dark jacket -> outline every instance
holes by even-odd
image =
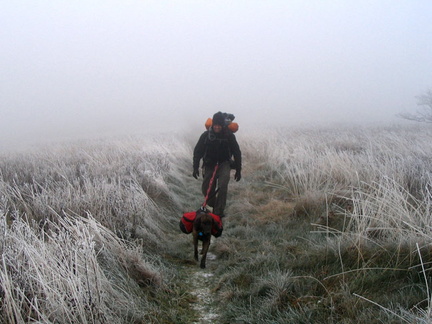
[[[235,136],[231,131],[225,128],[218,134],[213,132],[211,128],[209,130],[204,132],[200,137],[194,149],[193,158],[193,169],[199,169],[200,160],[203,159],[203,166],[213,166],[217,163],[228,161],[234,158],[234,167],[237,171],[241,171],[242,164],[241,159],[241,152]]]

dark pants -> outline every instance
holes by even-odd
[[[223,215],[226,204],[227,197],[228,185],[230,178],[230,172],[231,170],[229,161],[220,163],[218,168],[211,190],[209,194],[210,199],[206,202],[208,206],[213,207],[213,213],[217,215]],[[209,186],[210,181],[212,177],[214,171],[214,167],[205,166],[203,172],[204,177],[202,185],[202,193],[206,197]],[[213,194],[218,187],[218,191],[216,195]]]

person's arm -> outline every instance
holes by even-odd
[[[203,158],[205,151],[205,139],[207,135],[207,132],[204,132],[200,137],[194,149],[193,154],[193,169],[198,171],[201,158]]]
[[[241,179],[242,159],[241,151],[238,143],[234,134],[232,134],[230,141],[230,149],[233,155],[235,164],[235,168],[236,172],[234,177],[237,182]]]

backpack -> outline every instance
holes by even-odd
[[[224,113],[225,119],[225,125],[228,129],[234,133],[238,131],[239,127],[238,123],[233,122],[233,121],[235,118],[234,114]],[[208,118],[205,123],[205,126],[207,130],[212,126],[212,118]]]
[[[181,218],[179,225],[181,231],[186,234],[190,234],[192,232],[193,228],[193,223],[197,215],[196,211],[192,212],[190,212],[184,213],[182,217]],[[214,223],[211,234],[216,237],[220,237],[222,235],[223,227],[222,221],[220,217],[220,216],[217,215],[212,213],[209,213],[213,218],[215,222]]]

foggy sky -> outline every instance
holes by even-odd
[[[376,122],[396,120],[395,114],[417,110],[415,97],[432,87],[432,2],[427,0],[313,1],[298,0],[264,1],[243,0],[185,1],[154,1],[15,0],[2,3],[0,13],[0,132],[2,144],[46,136],[54,138],[150,129],[155,131],[185,127],[203,127],[205,120],[218,110],[234,113],[241,129],[249,128],[262,121],[289,125],[334,122]]]

